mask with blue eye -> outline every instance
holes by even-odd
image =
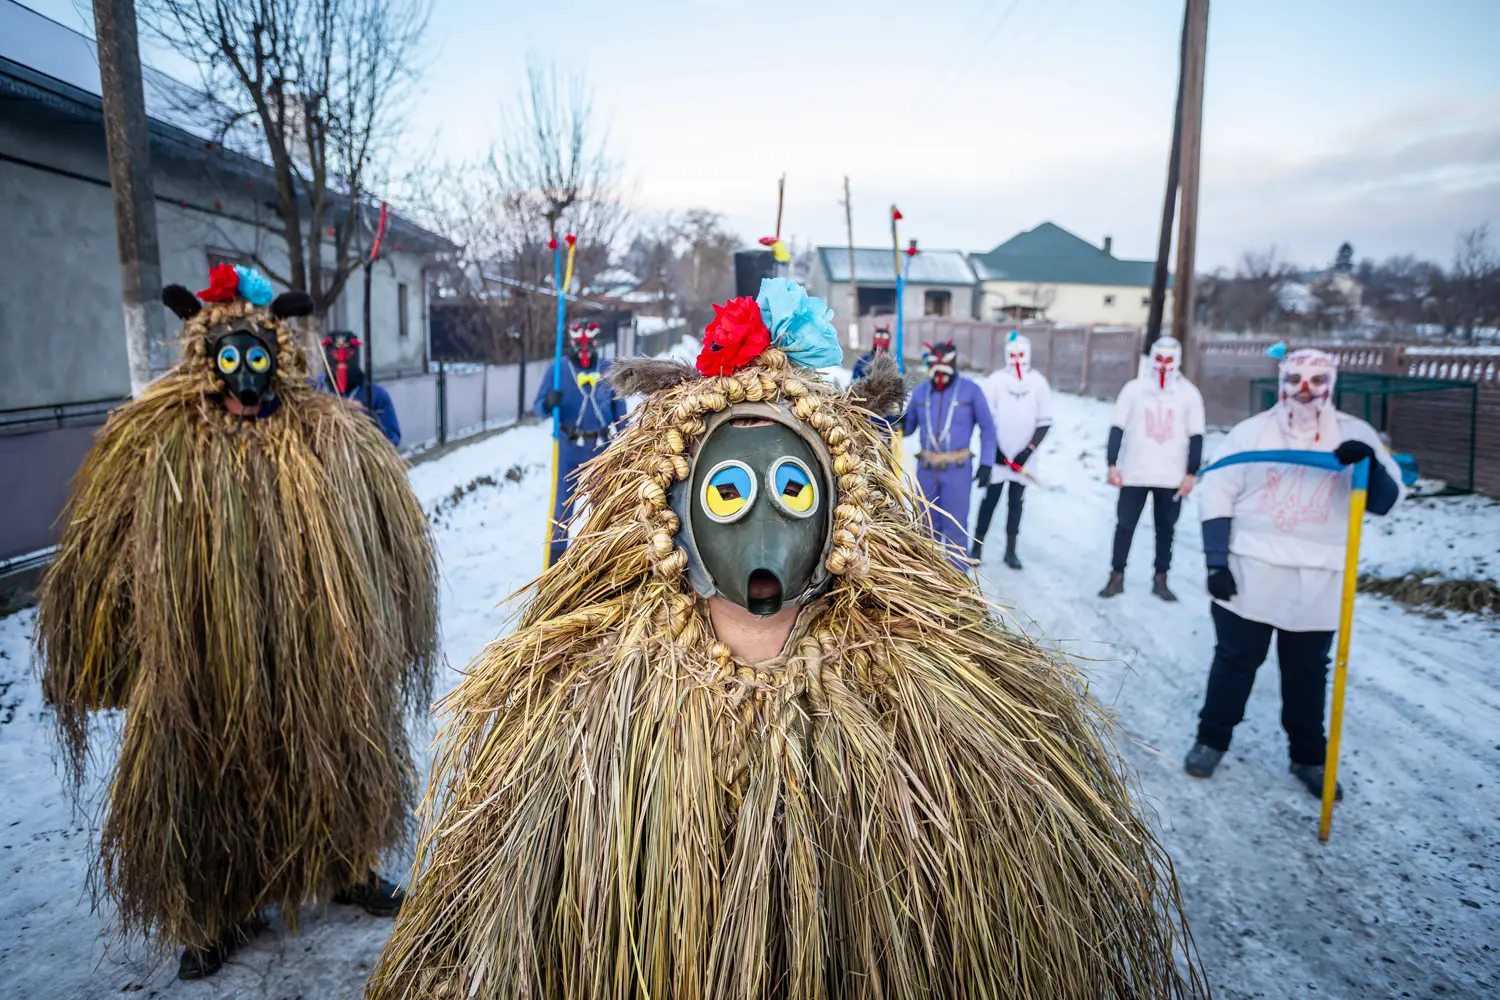
[[[274,339],[268,341],[258,328],[248,323],[236,323],[231,326],[217,327],[210,332],[208,344],[213,370],[226,395],[232,396],[243,406],[256,407],[273,396],[273,379],[276,369]]]
[[[719,595],[759,615],[769,615],[815,596],[829,578],[824,565],[827,553],[832,507],[827,455],[815,433],[779,409],[763,404],[741,404],[711,421],[693,462],[692,476],[674,490],[674,504],[682,518],[694,588],[703,596]]]

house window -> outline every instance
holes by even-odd
[[[409,336],[408,313],[408,285],[399,283],[397,287],[398,299],[398,325],[399,337],[404,338]]]
[[[1112,294],[1108,294],[1103,297],[1104,306],[1110,307],[1115,306],[1116,296]]]
[[[924,293],[924,315],[945,317],[951,314],[952,295],[950,291],[944,290],[929,290]]]
[[[1141,307],[1150,307],[1152,301],[1151,296],[1143,296],[1141,300]]]

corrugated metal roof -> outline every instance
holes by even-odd
[[[1087,284],[1150,287],[1155,262],[1119,259],[1049,221],[1019,234],[985,254],[972,254],[969,260],[979,280],[1002,280],[1054,284]]]
[[[952,250],[922,250],[911,260],[908,283],[962,286],[972,286],[978,283],[964,253]],[[895,284],[891,249],[855,247],[856,282],[867,285]],[[819,246],[818,253],[825,275],[834,283],[847,283],[849,279],[849,259],[847,247]]]

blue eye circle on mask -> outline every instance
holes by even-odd
[[[218,352],[216,361],[218,369],[225,374],[230,374],[238,368],[240,363],[240,357],[238,349],[229,343],[222,346]]]
[[[815,479],[808,467],[800,460],[788,456],[778,459],[772,464],[768,480],[773,501],[781,511],[795,518],[807,518],[818,510],[818,491]]]
[[[701,507],[709,518],[720,523],[730,523],[743,517],[753,504],[757,489],[756,478],[745,463],[735,460],[728,460],[714,467],[705,479],[700,498]]]
[[[246,361],[251,370],[257,373],[264,373],[270,366],[270,356],[264,348],[257,346],[252,348],[247,352]]]

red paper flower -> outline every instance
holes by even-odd
[[[568,233],[565,237],[565,241],[570,248],[576,244],[577,238],[575,234]]]
[[[212,268],[210,274],[210,287],[197,293],[197,297],[203,302],[224,303],[233,301],[238,294],[239,278],[233,266],[226,263],[220,263]]]
[[[713,305],[715,316],[704,330],[704,345],[695,365],[703,376],[728,375],[747,364],[770,345],[770,333],[763,321],[759,305],[751,297],[737,297],[722,305]]]

